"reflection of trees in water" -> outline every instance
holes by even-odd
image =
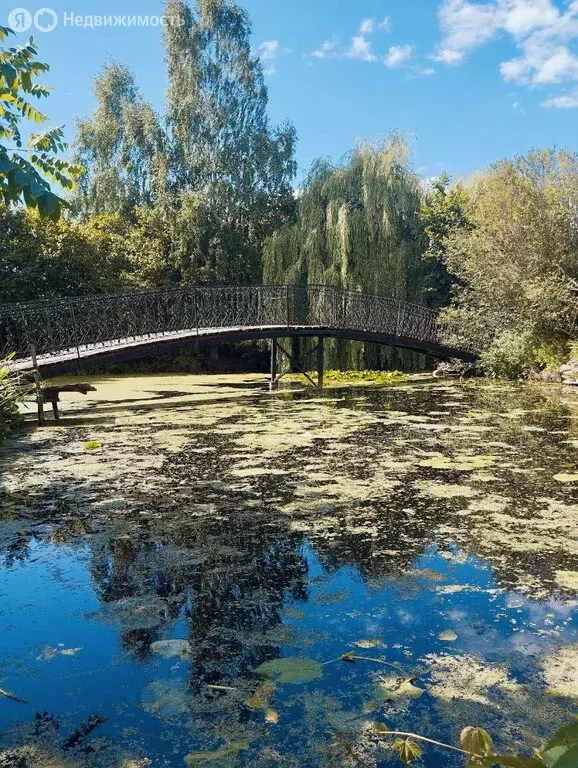
[[[299,540],[288,536],[286,526],[273,524],[266,512],[244,509],[240,502],[233,511],[224,508],[217,513],[218,523],[207,518],[187,522],[187,506],[183,506],[180,515],[184,522],[178,522],[173,518],[128,527],[126,534],[121,524],[90,538],[90,571],[101,601],[113,608],[116,601],[121,606],[129,604],[134,610],[122,632],[122,644],[139,658],[145,656],[152,641],[162,635],[162,630],[180,617],[185,606],[193,657],[191,679],[197,688],[205,684],[229,680],[248,673],[266,659],[278,655],[282,632],[277,642],[270,630],[282,627],[280,617],[285,601],[306,599],[307,564],[299,549]],[[139,611],[143,617],[143,626],[138,626]]]
[[[328,571],[335,571],[343,567],[355,567],[363,578],[371,581],[403,575],[411,566],[413,560],[423,554],[434,536],[435,526],[443,520],[442,516],[416,514],[415,509],[407,510],[400,498],[394,497],[386,502],[376,502],[335,507],[333,511],[326,510],[324,517],[328,522],[327,530],[319,530],[319,525],[312,525],[312,531],[308,536],[323,567]],[[371,533],[363,530],[368,528],[373,529]],[[356,531],[358,525],[361,531]]]

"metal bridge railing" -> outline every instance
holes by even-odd
[[[101,347],[117,347],[136,341],[166,336],[200,334],[203,330],[284,327],[312,327],[381,335],[437,346],[448,346],[469,354],[478,354],[480,348],[462,337],[457,327],[441,326],[436,312],[424,307],[390,298],[322,285],[223,286],[207,285],[188,286],[122,294],[55,299],[25,303],[0,305],[0,356],[16,351],[16,358],[27,358],[33,346],[38,359]]]

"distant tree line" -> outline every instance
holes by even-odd
[[[326,283],[422,303],[442,311],[442,319],[460,322],[465,335],[487,343],[482,365],[493,375],[518,376],[563,360],[576,329],[570,282],[578,278],[578,155],[548,149],[499,163],[465,181],[451,182],[447,175],[426,183],[413,169],[408,147],[399,135],[360,145],[338,164],[317,160],[296,192],[295,129],[288,123],[273,127],[267,113],[268,96],[260,61],[250,47],[251,29],[247,13],[232,0],[166,0],[166,14],[182,18],[184,24],[165,28],[164,43],[168,82],[165,113],[159,114],[145,101],[131,72],[122,63],[109,62],[95,81],[96,110],[78,123],[72,163],[66,163],[57,156],[65,150],[61,130],[34,137],[32,149],[22,150],[20,120],[43,121],[28,101],[48,94],[36,81],[48,67],[37,61],[35,44],[3,51],[7,64],[0,72],[0,93],[7,94],[0,129],[0,302],[135,289],[191,282],[272,283]],[[420,367],[418,356],[367,345],[333,342],[328,352],[330,365],[338,367]],[[64,200],[50,190],[58,182],[68,193]],[[0,27],[0,39],[10,32]]]

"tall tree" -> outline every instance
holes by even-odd
[[[66,150],[63,128],[52,129],[40,134],[31,134],[28,139],[27,149],[23,149],[22,123],[24,118],[39,126],[48,119],[32,105],[31,99],[47,98],[51,90],[37,82],[39,76],[49,70],[49,66],[37,59],[37,46],[31,38],[25,46],[7,48],[0,47],[0,203],[17,206],[23,202],[28,208],[37,209],[42,217],[59,218],[65,201],[53,192],[50,184],[54,183],[67,190],[72,190],[83,169],[58,158],[58,154]],[[0,26],[0,43],[14,33],[11,29]]]
[[[267,241],[265,249],[264,278],[266,282],[280,283],[287,282],[324,283],[414,301],[422,301],[424,292],[424,269],[421,257],[425,241],[420,215],[422,196],[419,179],[410,167],[407,147],[395,134],[385,142],[361,145],[341,165],[333,166],[323,160],[313,166],[299,199],[297,221],[276,233]],[[366,349],[349,345],[336,346],[342,351],[333,356],[333,362],[344,365],[379,365],[381,358],[373,347]]]
[[[76,143],[77,159],[86,169],[74,201],[79,212],[84,216],[107,213],[118,213],[124,216],[131,216],[136,208],[153,205],[162,188],[166,176],[164,151],[165,140],[160,121],[154,110],[142,97],[128,68],[115,61],[108,63],[95,83],[96,110],[92,118],[78,121]]]
[[[439,308],[449,305],[453,288],[456,278],[448,270],[446,262],[447,244],[448,239],[453,232],[467,229],[469,225],[465,213],[466,197],[461,183],[451,185],[449,176],[444,173],[439,178],[434,180],[422,207],[421,216],[425,229],[428,244],[424,256],[426,274],[425,279],[426,293],[425,298],[429,306]]]
[[[575,315],[569,282],[578,276],[578,154],[543,150],[530,152],[525,156],[496,163],[485,173],[476,175],[465,187],[466,195],[465,213],[471,226],[451,233],[445,245],[447,267],[460,278],[461,286],[457,292],[454,307],[447,315],[463,325],[469,335],[499,345],[503,337],[505,354],[525,354],[528,349],[550,344],[564,343],[574,331]]]
[[[263,238],[281,224],[294,204],[291,183],[296,170],[294,158],[295,130],[289,123],[277,128],[271,127],[267,114],[268,96],[259,59],[252,54],[250,43],[251,28],[246,12],[232,0],[197,0],[195,11],[183,0],[167,0],[167,15],[184,23],[166,27],[165,40],[169,83],[167,105],[167,120],[171,142],[169,179],[172,192],[179,200],[194,194],[199,216],[195,230],[195,240],[203,260],[201,276],[211,280],[256,281],[261,277],[260,252]]]

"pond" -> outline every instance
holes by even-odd
[[[0,748],[14,749],[1,765],[76,766],[299,766],[354,765],[345,755],[331,763],[329,746],[342,741],[368,766],[399,765],[374,723],[455,744],[467,724],[488,728],[501,751],[528,750],[568,721],[578,701],[578,393],[550,387],[422,381],[382,387],[356,386],[266,392],[262,376],[93,378],[98,391],[66,400],[60,425],[30,431],[2,447],[0,458],[0,688],[20,700],[0,695]],[[463,765],[463,757],[430,746],[424,749],[425,768]]]

